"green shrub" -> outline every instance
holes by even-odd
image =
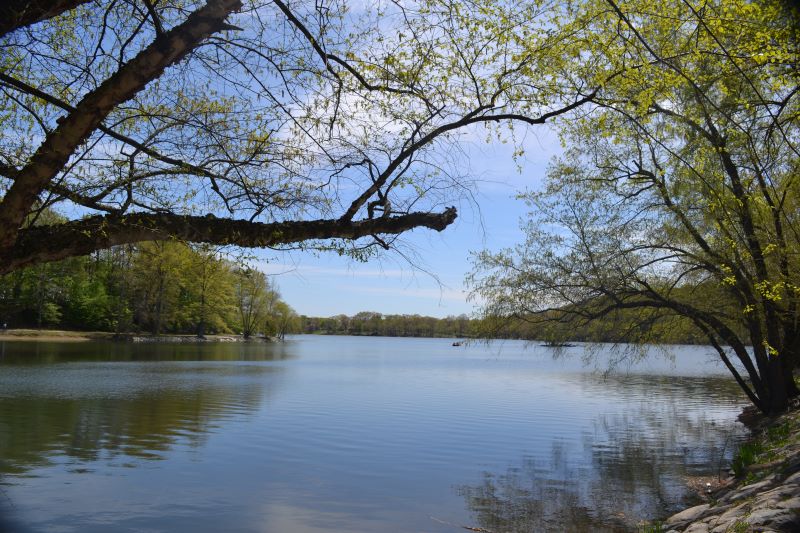
[[[666,531],[661,521],[655,521],[655,522],[644,524],[639,525],[638,533],[663,533]]]
[[[748,466],[754,463],[758,455],[763,452],[763,446],[760,442],[756,442],[744,443],[739,449],[733,458],[732,467],[734,474],[737,478],[742,477],[745,473]]]
[[[791,428],[789,422],[785,422],[785,423],[772,427],[767,430],[767,434],[770,441],[782,440],[788,437],[791,431]]]

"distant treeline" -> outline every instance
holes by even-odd
[[[387,336],[408,337],[454,337],[461,338],[473,336],[472,325],[474,321],[470,320],[466,315],[454,316],[441,319],[427,316],[413,315],[385,315],[375,312],[361,312],[351,317],[344,314],[326,318],[310,317],[303,315],[299,316],[297,333],[344,335]]]
[[[277,288],[264,273],[226,259],[215,247],[191,246],[177,242],[152,242],[100,251],[88,256],[41,264],[0,277],[0,323],[12,327],[43,327],[118,332],[182,333],[195,334],[241,333],[247,336],[262,334],[281,336],[290,329],[296,329],[296,313],[280,298]]]
[[[192,246],[177,242],[152,242],[100,251],[88,256],[41,264],[0,277],[0,327],[40,327],[117,332],[141,332],[197,335],[239,333],[249,337],[261,334],[280,337],[287,333],[414,337],[479,338],[504,338],[561,342],[568,341],[678,343],[705,343],[705,339],[688,319],[638,310],[617,311],[586,323],[576,316],[567,321],[555,320],[550,316],[472,319],[465,315],[438,318],[414,314],[386,315],[375,312],[362,312],[353,316],[341,315],[326,318],[299,316],[281,299],[276,286],[264,273],[231,260],[214,247]]]
[[[619,343],[637,342],[659,344],[706,344],[707,340],[688,319],[663,314],[656,317],[649,316],[636,310],[614,311],[601,318],[595,319],[589,322],[574,317],[570,320],[556,321],[540,316],[501,318],[484,318],[471,321],[473,335],[482,338],[497,338],[537,340],[559,343],[571,341],[576,342],[596,342]]]
[[[362,312],[353,316],[341,315],[325,318],[300,315],[293,333],[376,336],[471,338],[494,338],[550,341],[609,342],[643,341],[657,343],[692,344],[704,343],[705,339],[688,320],[668,316],[648,317],[636,312],[614,312],[604,318],[587,324],[576,320],[566,323],[556,323],[536,318],[472,318],[462,315],[443,318],[415,315],[385,315],[375,312]]]

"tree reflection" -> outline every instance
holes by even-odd
[[[25,365],[68,362],[111,361],[281,361],[295,357],[291,343],[248,342],[170,343],[138,343],[105,341],[77,342],[0,341],[0,365]]]
[[[717,420],[701,406],[687,405],[687,397],[702,387],[704,399],[709,397],[709,387],[713,390],[715,400],[707,407],[725,406],[742,401],[734,385],[725,380],[702,378],[659,378],[651,376],[618,376],[589,384],[602,389],[620,391],[629,398],[647,398],[646,391],[659,386],[659,402],[638,401],[626,403],[624,411],[597,418],[592,432],[585,433],[581,451],[558,441],[554,443],[547,460],[525,457],[520,465],[501,474],[485,472],[479,484],[458,486],[456,490],[464,499],[479,526],[491,532],[572,531],[618,532],[635,530],[641,520],[665,515],[678,510],[696,497],[686,487],[687,479],[692,476],[717,474],[729,461],[736,442],[745,437],[745,429],[731,418]]]
[[[225,420],[256,412],[275,380],[265,379],[265,374],[280,374],[281,368],[255,365],[236,365],[175,367],[168,364],[162,367],[137,366],[119,374],[104,372],[104,365],[75,365],[53,371],[53,382],[62,387],[53,387],[44,379],[25,390],[27,374],[4,376],[2,384],[7,396],[0,396],[0,474],[22,474],[34,468],[61,461],[77,465],[101,460],[130,462],[142,459],[157,460],[178,443],[194,447],[202,446],[210,433]]]
[[[550,476],[540,468],[534,460],[525,458],[521,467],[509,469],[505,474],[497,475],[486,472],[481,483],[475,486],[462,486],[456,490],[465,500],[480,527],[493,532],[566,531],[625,531],[629,529],[624,517],[613,513],[605,515],[597,506],[596,495],[586,492],[594,489],[594,482],[588,486],[581,478],[581,473],[587,474],[586,469],[570,469],[567,473],[563,469],[567,464],[562,464],[561,476],[566,473],[568,477],[563,478]]]

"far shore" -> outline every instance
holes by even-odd
[[[92,332],[63,330],[27,329],[4,329],[0,331],[0,341],[49,341],[82,342],[96,340],[112,340],[115,334],[108,332]]]
[[[273,341],[274,339],[262,337],[254,337],[247,339],[240,335],[229,334],[225,335],[210,335],[200,338],[192,334],[178,334],[156,335],[141,333],[130,333],[116,334],[111,332],[59,330],[33,329],[0,329],[0,341],[80,342],[103,340],[107,341],[138,342],[222,342]]]

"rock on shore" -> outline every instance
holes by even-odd
[[[158,335],[160,336],[147,335],[141,336],[134,335],[120,336],[116,339],[137,343],[193,343],[216,342],[254,342],[264,340],[263,338],[244,339],[242,336],[223,335],[219,335],[204,337],[199,337],[192,335]]]
[[[757,444],[759,451],[753,464],[745,466],[740,481],[711,495],[708,503],[686,509],[666,519],[659,530],[671,533],[697,533],[800,532],[800,410],[795,410],[763,424],[753,442]]]

